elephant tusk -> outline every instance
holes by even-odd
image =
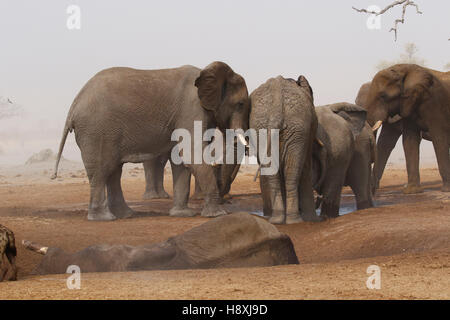
[[[372,131],[376,131],[377,130],[381,127],[382,123],[382,122],[380,119],[379,122],[378,120],[372,128]]]
[[[44,255],[47,254],[48,248],[49,247],[45,247],[27,240],[22,240],[22,245],[27,249],[37,253],[40,254]]]
[[[260,174],[261,166],[259,165],[254,177],[253,181],[256,182],[257,179],[259,174]]]
[[[318,138],[316,136],[316,140],[318,144],[322,147],[324,147],[324,145],[322,141]]]
[[[245,137],[241,134],[237,134],[237,137],[240,142],[245,146],[249,145],[248,144],[248,143],[245,139]]]
[[[391,124],[395,123],[403,119],[402,118],[400,115],[396,115],[393,117],[389,117],[388,119],[388,123]]]

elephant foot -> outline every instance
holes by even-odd
[[[339,206],[332,203],[328,203],[324,202],[323,203],[321,207],[321,211],[320,218],[322,219],[333,218],[337,218],[339,215]]]
[[[444,184],[441,190],[443,192],[450,192],[450,183],[444,183]]]
[[[186,207],[174,207],[170,209],[169,214],[170,216],[177,217],[192,217],[196,215],[196,213],[193,209]]]
[[[412,194],[423,193],[423,188],[418,185],[408,185],[402,190],[403,194]]]
[[[146,192],[143,194],[143,198],[144,200],[161,199],[167,199],[171,197],[164,191],[157,192],[153,191],[148,191],[150,192]]]
[[[195,192],[197,193],[194,193],[191,197],[192,200],[202,200],[204,199],[204,195],[201,193]]]
[[[109,209],[105,208],[106,209],[99,210],[89,209],[87,219],[90,221],[112,221],[117,219],[117,217],[110,212]]]
[[[270,217],[268,221],[273,224],[284,224],[285,222],[285,218],[284,213],[278,212],[273,212],[272,216]]]
[[[361,210],[373,207],[373,203],[371,201],[367,200],[366,201],[362,201],[358,203],[357,204],[357,210]]]
[[[224,215],[227,215],[227,212],[223,209],[218,206],[205,206],[202,211],[201,216],[206,217],[216,217]]]
[[[123,206],[125,207],[115,208],[111,208],[111,212],[119,219],[124,219],[129,218],[136,214],[136,211],[133,210],[127,206]]]
[[[286,218],[286,224],[293,224],[300,223],[304,222],[300,214],[294,214],[290,215],[287,215]]]
[[[312,214],[302,215],[302,220],[306,222],[321,222],[326,220],[326,216],[318,216],[317,214],[313,213]]]
[[[231,200],[232,198],[232,196],[228,193],[224,195],[223,198],[223,199],[227,201],[227,200]]]

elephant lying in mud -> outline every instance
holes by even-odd
[[[125,245],[100,245],[92,246],[73,254],[69,254],[58,248],[52,248],[40,247],[26,242],[27,248],[46,255],[33,272],[35,274],[50,274],[65,273],[69,265],[78,265],[82,272],[111,272],[149,270],[193,269],[270,266],[299,263],[291,239],[286,235],[281,233],[263,218],[245,213],[235,213],[211,220],[180,235],[171,238],[161,243],[137,247]]]
[[[261,170],[260,182],[265,216],[271,216],[269,222],[277,224],[291,224],[306,221],[321,221],[320,217],[316,215],[314,207],[314,200],[312,184],[312,152],[313,142],[316,136],[317,124],[317,118],[314,110],[312,89],[305,77],[300,76],[297,81],[279,76],[269,80],[253,91],[250,97],[251,103],[250,127],[259,133],[261,129],[268,129],[268,150],[271,150],[271,134],[274,129],[279,129],[279,159],[273,159],[280,164],[275,173],[263,175]],[[258,154],[258,159],[262,171],[267,165],[262,163]],[[262,139],[260,134],[257,139]]]
[[[74,129],[76,141],[79,147],[90,184],[90,201],[88,211],[88,220],[111,220],[133,216],[134,212],[125,202],[121,186],[122,165],[127,162],[139,163],[169,154],[179,142],[170,140],[176,128],[195,137],[195,122],[199,120],[202,133],[207,129],[219,128],[222,133],[227,129],[248,129],[249,103],[247,87],[244,79],[223,62],[213,62],[202,70],[192,66],[185,66],[173,69],[153,70],[138,70],[130,68],[112,68],[101,71],[88,81],[78,94],[69,110],[59,150],[53,179],[56,175],[59,161],[68,133]],[[191,173],[196,177],[205,196],[205,202],[201,216],[211,217],[227,214],[220,204],[219,188],[216,181],[213,167],[205,162],[197,163],[191,160],[190,164],[185,161],[179,164],[172,163],[174,203],[169,215],[178,217],[195,215],[195,211],[187,206]],[[191,144],[193,155],[195,143],[204,149],[208,145],[208,141],[195,141]],[[240,134],[240,141],[246,141]]]
[[[338,103],[330,105],[316,107],[316,112],[318,119],[317,139],[313,149],[313,174],[314,188],[321,197],[316,206],[321,205],[321,216],[328,217],[338,217],[339,211],[342,187],[346,185],[350,186],[355,194],[358,209],[372,207],[371,181],[372,165],[376,158],[375,141],[371,128],[366,122],[366,111],[361,107],[348,103]]]

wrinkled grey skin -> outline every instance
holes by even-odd
[[[252,267],[261,267],[299,263],[291,239],[262,218],[245,213],[236,213],[211,220],[180,235],[170,238],[163,242],[144,246],[114,245],[98,245],[92,246],[75,253],[67,253],[58,248],[48,248],[47,253],[33,272],[35,274],[56,274],[66,273],[68,265],[78,265],[83,272],[117,272],[147,270],[196,269],[219,268]]]
[[[372,201],[370,189],[371,164],[374,159],[373,149],[375,145],[370,127],[365,127],[366,111],[362,108],[349,103],[337,103],[331,105],[321,106],[315,108],[318,119],[317,140],[314,145],[313,152],[313,185],[318,194],[322,196],[321,205],[321,216],[328,217],[338,217],[339,211],[342,187],[347,184],[351,186],[357,198],[358,209],[366,208],[372,206]],[[320,141],[323,145],[316,142]]]
[[[69,111],[61,143],[55,170],[55,177],[58,163],[68,132],[74,129],[76,141],[80,149],[89,180],[91,190],[88,216],[88,220],[112,220],[132,216],[133,212],[125,202],[120,183],[123,162],[141,163],[168,154],[178,142],[170,140],[174,129],[186,129],[194,137],[194,121],[202,121],[203,130],[217,127],[224,132],[226,128],[247,130],[248,126],[249,104],[247,87],[244,79],[223,62],[214,62],[202,70],[192,66],[184,66],[179,68],[158,70],[139,70],[128,68],[113,68],[102,71],[89,80],[75,99]],[[177,165],[171,162],[174,188],[174,205],[170,212],[170,216],[192,216],[196,213],[187,206],[189,191],[189,182],[191,171],[196,176],[206,197],[202,215],[210,217],[226,214],[220,205],[219,188],[215,179],[214,168],[206,163],[198,164],[183,164]],[[203,148],[208,144],[204,141]]]
[[[312,90],[306,79],[301,75],[297,81],[280,77],[270,79],[255,90],[250,96],[251,103],[250,126],[259,133],[259,129],[280,129],[279,146],[279,169],[275,175],[260,175],[260,183],[264,208],[264,214],[271,217],[269,221],[275,224],[290,224],[305,221],[318,221],[322,220],[315,213],[312,183],[312,147],[317,127],[317,118],[314,110]],[[271,141],[268,141],[269,149]]]
[[[387,122],[383,124],[376,146],[377,150],[377,160],[374,165],[372,178],[373,192],[379,187],[379,183],[381,179],[390,155],[395,147],[398,140],[402,134],[403,126],[403,120],[398,118],[393,120],[391,117],[391,123]],[[355,103],[361,107],[365,108],[367,96],[370,88],[371,82],[364,83],[359,90]],[[421,137],[426,140],[431,141],[431,138],[428,132],[421,131]]]

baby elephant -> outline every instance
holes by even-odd
[[[376,154],[376,148],[375,139],[371,128],[366,122],[366,110],[356,105],[348,103],[339,103],[315,108],[318,119],[317,139],[313,149],[313,174],[314,188],[323,199],[317,202],[317,207],[321,205],[321,217],[338,217],[339,211],[342,186],[349,185],[355,194],[358,209],[373,207],[371,189],[371,165],[375,162]]]
[[[17,268],[15,262],[17,252],[15,244],[15,240],[14,233],[3,225],[0,225],[0,281],[13,281],[17,280]]]

